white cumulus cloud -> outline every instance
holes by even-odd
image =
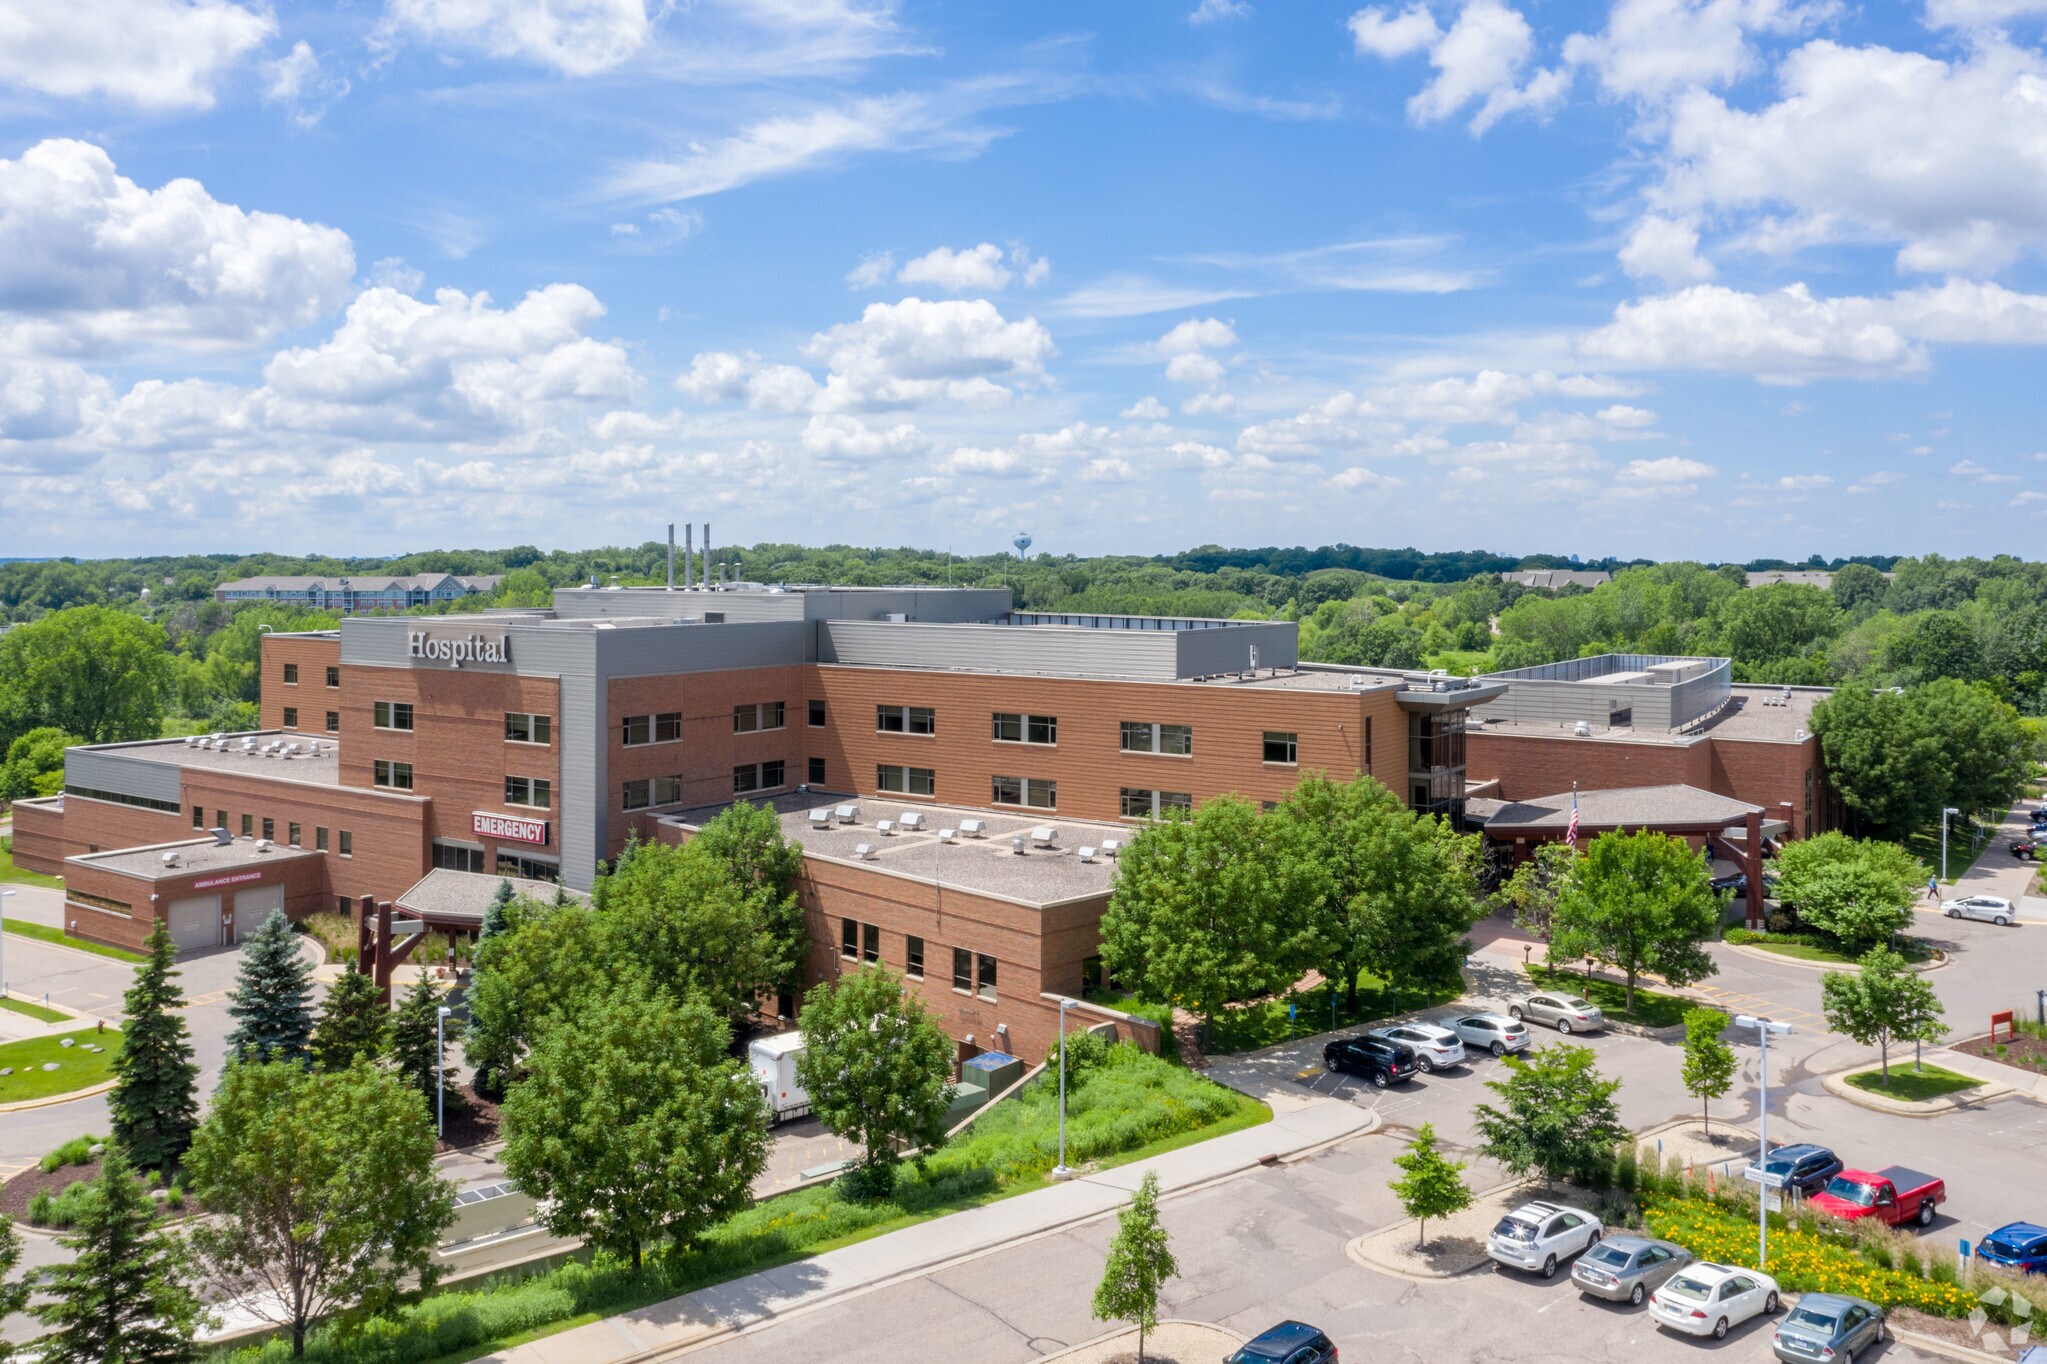
[[[387,47],[408,38],[434,45],[478,51],[494,57],[525,61],[577,76],[588,76],[616,67],[636,54],[648,40],[653,26],[644,0],[387,0],[386,12],[376,31],[376,41]]]
[[[1535,46],[1533,30],[1520,12],[1501,0],[1466,0],[1448,30],[1440,30],[1426,6],[1413,5],[1396,15],[1379,6],[1360,11],[1349,20],[1352,37],[1358,52],[1391,60],[1425,50],[1436,73],[1408,103],[1408,114],[1417,125],[1445,120],[1476,104],[1469,126],[1474,135],[1482,134],[1501,118],[1519,110],[1545,115],[1563,100],[1571,80],[1569,67],[1531,69]]]
[[[984,242],[974,247],[957,251],[941,246],[905,263],[897,275],[898,282],[910,285],[931,285],[951,292],[1000,290],[1010,282],[1011,273],[1004,263],[1004,250],[991,243]]]
[[[253,9],[221,0],[95,0],[89,4],[64,3],[59,0],[0,0],[0,83],[59,97],[107,96],[149,110],[204,109],[214,106],[218,85],[225,75],[277,31],[267,5]]]
[[[897,303],[870,303],[857,321],[840,324],[814,336],[805,349],[825,362],[830,372],[819,400],[824,410],[900,406],[931,399],[973,403],[1002,402],[1011,396],[1017,384],[1037,382],[1055,349],[1050,333],[1032,317],[1009,321],[987,300],[923,300],[912,296]]]

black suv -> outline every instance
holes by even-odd
[[[1784,1176],[1784,1186],[1806,1196],[1821,1192],[1833,1177],[1843,1170],[1843,1163],[1833,1151],[1822,1146],[1802,1142],[1773,1149],[1762,1168],[1769,1173]]]
[[[1367,1035],[1334,1040],[1324,1047],[1325,1068],[1333,1072],[1349,1072],[1365,1077],[1377,1088],[1411,1079],[1418,1070],[1418,1058],[1412,1047],[1386,1039]]]
[[[1339,1364],[1339,1350],[1325,1333],[1307,1324],[1289,1320],[1262,1333],[1226,1358],[1224,1364]]]

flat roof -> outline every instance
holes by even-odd
[[[1116,869],[1116,860],[1098,853],[1092,862],[1082,862],[1076,850],[1085,845],[1099,849],[1106,838],[1129,842],[1141,826],[1076,820],[1041,811],[1028,813],[814,792],[777,796],[762,802],[778,813],[785,838],[802,845],[806,856],[881,871],[928,883],[936,876],[942,887],[1040,906],[1108,894]],[[811,810],[843,804],[858,806],[858,824],[812,829]],[[1011,850],[1010,837],[1046,825],[1059,831],[1057,849],[1029,847],[1021,856]],[[729,802],[677,812],[660,822],[694,829],[729,807]],[[982,820],[986,836],[940,843],[937,831],[970,819]],[[908,810],[923,816],[925,831],[880,834],[877,821],[895,819]],[[868,844],[873,857],[858,858],[856,848]]]
[[[182,738],[140,741],[93,746],[93,751],[180,767],[236,772],[263,777],[339,787],[339,742],[332,737],[295,731],[264,730],[224,735],[227,748],[189,746]],[[282,758],[262,753],[265,745],[277,742],[300,744],[299,752]],[[252,737],[257,740],[254,753],[244,751],[241,740]],[[319,749],[317,756],[309,750],[315,743]]]
[[[204,838],[77,855],[64,859],[69,862],[155,881],[212,871],[229,871],[325,855],[315,850],[272,844],[266,849],[257,849],[258,840],[239,837],[224,845],[211,838]],[[166,853],[176,853],[178,865],[168,866],[163,862]]]
[[[1737,741],[1798,743],[1812,738],[1811,718],[1814,708],[1832,692],[1827,688],[1736,684],[1731,687],[1728,702],[1719,712],[1685,730],[1666,730],[1637,726],[1607,726],[1594,719],[1590,736],[1576,735],[1573,721],[1532,721],[1476,716],[1470,732],[1474,736],[1493,733],[1549,738],[1578,743],[1645,743],[1685,746],[1710,737]]]
[[[1742,821],[1751,813],[1760,813],[1762,808],[1705,790],[1681,784],[1589,790],[1575,792],[1575,801],[1581,828],[1594,829],[1717,826]],[[1568,826],[1574,806],[1574,792],[1566,791],[1551,795],[1504,803],[1486,819],[1487,831],[1517,829],[1563,832]]]

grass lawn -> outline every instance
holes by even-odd
[[[1625,1022],[1651,1028],[1681,1026],[1685,1012],[1703,1006],[1694,1001],[1654,991],[1638,986],[1635,992],[1635,1009],[1625,1009],[1626,984],[1593,977],[1589,980],[1580,972],[1561,970],[1541,964],[1531,964],[1525,969],[1538,987],[1578,995],[1597,1005],[1609,1020]]]
[[[1943,883],[1951,885],[1965,875],[1980,855],[1992,846],[1996,827],[2005,816],[2001,812],[1996,818],[1988,821],[1981,842],[1972,848],[1972,839],[1966,831],[1950,830],[1947,841],[1947,876]],[[1905,838],[1903,846],[1937,875],[1941,867],[1941,825],[1937,820]]]
[[[1882,1084],[1882,1071],[1875,1069],[1848,1076],[1846,1081],[1849,1085],[1871,1093],[1908,1101],[1925,1101],[1980,1086],[1984,1081],[1930,1065],[1914,1072],[1909,1063],[1893,1062],[1890,1067],[1888,1088]]]
[[[111,1065],[120,1043],[120,1034],[112,1029],[104,1033],[87,1030],[0,1045],[0,1068],[13,1067],[15,1074],[0,1077],[0,1104],[43,1098],[99,1084],[111,1078]],[[40,1068],[46,1063],[55,1061],[61,1068],[48,1073]],[[94,1054],[83,1049],[88,1044],[106,1047],[104,1051]],[[70,1048],[60,1045],[64,1037],[77,1043]]]
[[[1205,1052],[1212,1056],[1241,1053],[1311,1035],[1425,1009],[1454,1000],[1464,992],[1462,982],[1423,990],[1414,981],[1403,982],[1397,1005],[1382,979],[1368,972],[1358,974],[1359,1008],[1354,1012],[1345,1009],[1342,989],[1327,982],[1311,990],[1227,1009],[1216,1018]],[[1290,1022],[1289,1003],[1296,1006],[1296,1017]],[[1332,1015],[1332,996],[1336,1006]]]
[[[30,1017],[46,1023],[65,1021],[71,1016],[36,1004],[0,995],[0,1008]]]
[[[118,960],[137,963],[147,959],[141,954],[65,934],[62,930],[44,925],[9,919],[5,923],[5,931],[28,938],[69,947]]]
[[[63,887],[63,879],[19,868],[12,859],[11,838],[0,842],[0,881],[59,889]]]

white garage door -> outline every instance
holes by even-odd
[[[186,951],[215,947],[220,944],[221,899],[217,894],[171,901],[168,911],[169,932],[179,950]]]
[[[281,910],[284,906],[284,887],[280,884],[242,890],[235,892],[233,911],[236,942],[244,942],[255,933],[272,910]]]

